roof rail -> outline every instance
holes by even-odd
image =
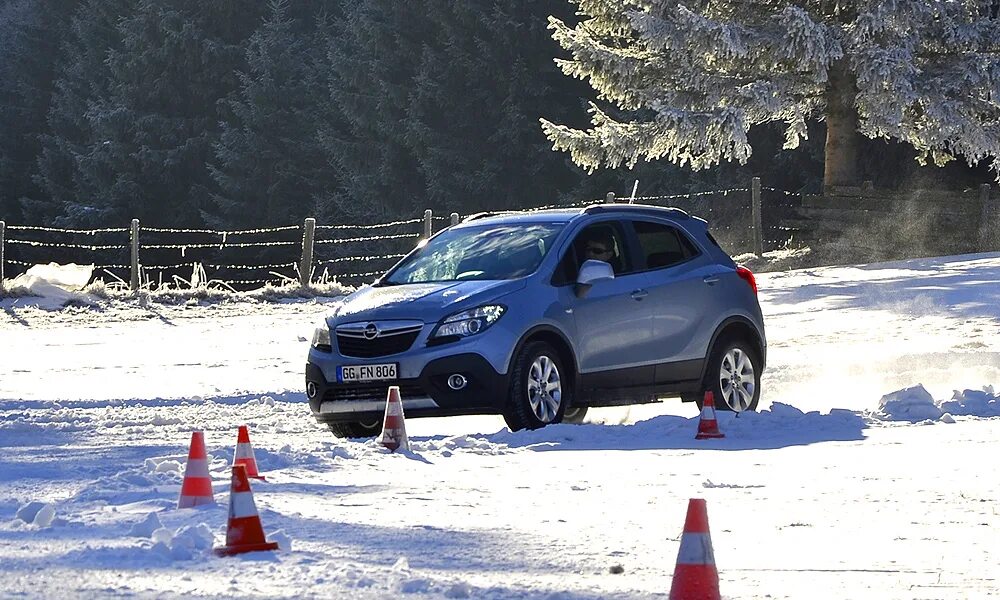
[[[462,218],[461,222],[467,222],[475,220],[494,216],[498,216],[500,213],[488,211],[483,211],[485,212],[474,213]]]
[[[595,214],[607,212],[620,211],[632,212],[640,214],[654,215],[658,215],[662,216],[666,213],[675,218],[684,219],[688,219],[692,217],[688,212],[682,209],[674,207],[661,207],[650,205],[631,204],[619,203],[613,203],[611,204],[599,204],[587,206],[583,212],[586,214]]]
[[[551,210],[578,210],[582,215],[584,208],[568,207],[548,207],[543,209],[535,209],[529,208],[516,210],[494,211],[487,211],[471,214],[463,218],[461,222],[466,222],[491,217],[499,217],[515,215],[521,215],[528,216],[540,212]]]

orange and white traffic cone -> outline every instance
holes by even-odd
[[[241,465],[233,465],[232,471],[231,489],[229,503],[229,514],[225,546],[215,548],[214,552],[220,556],[229,556],[248,552],[276,550],[279,545],[275,542],[268,542],[265,537],[253,496],[245,466]]]
[[[190,448],[178,503],[178,508],[187,508],[200,505],[215,504],[213,493],[203,431],[193,431],[191,437]]]
[[[399,449],[406,451],[410,450],[408,439],[405,428],[405,419],[398,386],[390,386],[388,392],[382,432],[378,441],[385,447],[393,452]]]
[[[716,417],[714,395],[712,391],[706,391],[704,397],[703,402],[696,439],[701,440],[701,439],[724,438],[725,436],[719,429]]]
[[[719,582],[708,524],[706,500],[702,499],[690,499],[669,596],[669,600],[720,600]]]
[[[249,438],[248,429],[246,425],[240,425],[238,432],[238,440],[233,461],[233,465],[245,465],[248,477],[264,481],[266,479],[259,474],[255,457]]]

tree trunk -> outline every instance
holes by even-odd
[[[825,151],[824,188],[839,186],[860,186],[858,159],[860,137],[858,131],[858,117],[855,101],[857,91],[855,75],[850,70],[845,58],[831,65],[826,93],[826,119],[827,133]]]

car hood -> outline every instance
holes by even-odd
[[[516,280],[448,282],[409,284],[380,287],[365,287],[347,296],[333,316],[337,322],[353,322],[370,320],[403,319],[418,319],[428,322],[435,322],[454,312],[474,307],[525,287],[526,283],[524,279]]]

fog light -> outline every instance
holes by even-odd
[[[310,399],[315,398],[318,392],[317,385],[316,387],[315,382],[308,382],[306,387],[307,395]]]
[[[449,376],[447,382],[449,387],[453,390],[457,391],[465,388],[468,382],[465,376],[458,374],[453,374]]]

